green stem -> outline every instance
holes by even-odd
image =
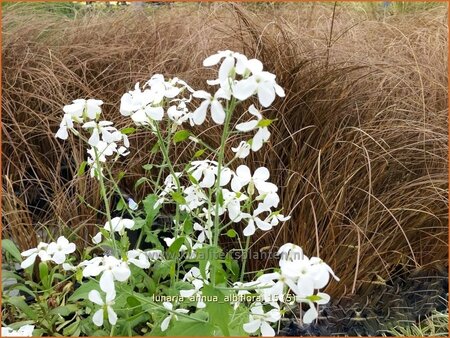
[[[243,282],[246,266],[248,255],[248,250],[250,242],[250,236],[247,236],[246,241],[245,248],[243,254],[244,254],[241,271],[240,282]]]
[[[226,141],[228,137],[230,124],[232,115],[236,105],[236,101],[233,97],[228,107],[228,103],[225,111],[226,115],[223,132],[221,138],[220,146],[219,150],[218,159],[217,177],[215,186],[216,196],[216,201],[213,229],[213,246],[217,247],[220,233],[219,222],[219,197],[221,193],[220,181],[225,151],[225,147]],[[215,286],[215,282],[216,266],[213,264],[211,274],[211,281],[213,286]]]

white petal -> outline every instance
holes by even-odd
[[[261,324],[261,335],[264,337],[271,337],[275,336],[275,332],[273,328],[266,322],[262,321]]]
[[[318,316],[318,313],[314,306],[311,306],[310,309],[305,312],[303,317],[303,321],[305,324],[309,324],[313,322]]]
[[[165,318],[161,324],[161,329],[162,331],[166,331],[169,325],[170,321],[172,317],[170,314],[169,316]]]
[[[102,236],[101,232],[99,232],[92,238],[92,242],[95,244],[99,244],[101,242],[102,238]]]
[[[131,273],[131,272],[128,266],[127,266],[126,263],[122,264],[118,267],[112,270],[113,274],[115,279],[121,282],[122,282],[128,279]]]
[[[225,112],[221,104],[218,100],[213,100],[211,103],[211,115],[214,122],[221,125],[222,124],[224,123],[225,117]]]
[[[319,296],[321,299],[315,302],[318,304],[327,304],[330,300],[330,296],[328,294],[319,292],[318,291],[317,296]]]
[[[297,283],[298,291],[297,295],[303,298],[313,295],[314,291],[314,287],[313,280],[307,277],[300,277]]]
[[[96,290],[91,290],[88,295],[88,299],[94,303],[101,306],[105,304],[104,303],[101,297],[99,292]]]
[[[114,311],[111,306],[107,306],[108,319],[110,324],[113,325],[115,325],[117,321],[117,315]]]
[[[255,218],[255,221],[258,228],[264,231],[268,231],[268,230],[272,229],[272,225],[270,223],[263,221],[258,218]]]
[[[250,78],[242,80],[236,83],[236,84],[233,89],[233,94],[238,100],[242,101],[248,98],[253,95],[258,87],[258,85],[256,81],[253,77],[250,77]]]
[[[242,184],[246,185],[251,179],[252,178],[250,170],[248,166],[245,165],[241,165],[236,169],[236,173],[239,178],[245,183]]]
[[[205,67],[209,67],[218,64],[223,57],[224,56],[218,53],[219,54],[214,54],[208,57],[203,61],[203,66]]]
[[[34,263],[37,256],[37,252],[31,254],[28,258],[23,261],[22,260],[21,266],[24,270],[25,269],[29,267]]]
[[[236,125],[236,129],[239,131],[243,132],[247,132],[252,130],[256,128],[258,124],[258,121],[256,120],[253,120],[246,122]]]
[[[244,236],[250,236],[254,234],[256,229],[255,228],[254,221],[250,219],[248,225],[243,231]]]
[[[99,326],[99,327],[103,325],[103,308],[98,310],[94,313],[94,314],[92,318],[93,323],[97,326]]]
[[[205,121],[207,109],[211,101],[205,100],[200,105],[193,113],[193,120],[196,125],[200,125]]]
[[[93,128],[92,134],[88,141],[88,144],[94,147],[98,144],[100,140],[99,136],[99,132],[97,128],[95,128],[94,130]]]
[[[60,264],[64,263],[66,258],[65,254],[61,251],[57,251],[52,257],[52,259],[56,264]]]
[[[111,270],[105,270],[102,275],[99,282],[101,290],[107,293],[114,293],[115,291],[114,281],[113,274]]]
[[[269,170],[265,167],[260,167],[256,169],[253,176],[256,180],[257,179],[265,181],[269,179],[270,178],[270,174]]]
[[[258,95],[258,99],[262,106],[266,107],[270,106],[275,99],[275,91],[272,84],[269,82],[263,82],[258,85],[258,91],[257,89]]]
[[[68,137],[67,127],[61,126],[63,127],[60,127],[55,135],[56,138],[59,138],[63,140],[66,140]]]
[[[243,324],[243,328],[245,332],[249,333],[253,333],[257,331],[259,329],[261,325],[261,321],[259,320],[254,320],[247,323]]]
[[[249,59],[247,63],[247,67],[254,75],[263,71],[263,66],[262,62],[256,59]]]

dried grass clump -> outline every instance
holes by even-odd
[[[144,81],[157,72],[182,78],[200,90],[211,73],[200,68],[203,58],[217,50],[234,49],[262,60],[287,91],[287,96],[264,114],[278,120],[270,142],[262,151],[251,156],[246,163],[253,167],[266,165],[273,174],[272,180],[281,186],[282,208],[293,213],[290,221],[254,241],[252,251],[263,251],[287,241],[301,245],[309,255],[318,253],[343,278],[341,283],[331,285],[328,291],[335,295],[352,292],[375,281],[385,280],[399,268],[429,267],[447,263],[447,224],[447,9],[445,5],[426,12],[387,18],[384,22],[374,21],[349,9],[314,3],[257,7],[220,4],[176,6],[147,13],[138,10],[94,11],[71,19],[53,14],[32,14],[12,8],[3,12],[3,97],[2,101],[3,141],[3,234],[16,240],[23,250],[33,245],[45,227],[78,234],[81,241],[88,241],[94,225],[104,223],[104,217],[91,208],[102,208],[96,182],[85,177],[73,177],[86,152],[76,138],[62,143],[54,138],[62,113],[61,106],[81,96],[104,99],[105,115],[122,127],[130,124],[116,111],[121,95],[137,81]],[[159,159],[149,152],[154,142],[149,134],[131,137],[132,153],[116,170],[127,170],[121,186],[138,200],[150,192],[150,187],[130,188],[143,172],[142,165]],[[219,129],[213,126],[201,135],[212,144],[217,146]],[[185,145],[178,147],[174,158],[181,161],[188,155]],[[252,260],[252,268],[270,265],[272,261]]]

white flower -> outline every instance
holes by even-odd
[[[112,305],[114,305],[115,293],[106,293],[106,298],[104,302],[102,299],[100,293],[96,290],[91,290],[88,295],[89,300],[96,304],[101,306],[101,308],[95,312],[92,318],[93,323],[97,326],[103,326],[105,308],[108,315],[108,320],[111,325],[115,325],[117,321],[117,314],[113,311]]]
[[[121,235],[123,235],[125,231],[125,229],[132,229],[135,223],[134,220],[128,219],[124,219],[120,217],[116,217],[112,219],[111,218],[111,222],[107,221],[104,226],[104,229],[110,232],[117,232]],[[101,242],[102,236],[101,232],[98,232],[92,239],[94,244],[97,244]]]
[[[273,323],[279,321],[281,317],[280,310],[275,308],[265,313],[263,307],[262,303],[255,303],[251,309],[251,313],[249,316],[249,322],[243,325],[244,330],[248,333],[254,333],[259,330],[260,330],[262,336],[275,336],[275,332],[269,323]]]
[[[248,199],[248,196],[242,193],[238,192],[229,191],[228,189],[223,189],[222,192],[224,201],[223,206],[227,209],[230,220],[236,223],[241,221],[244,216],[244,214],[241,209],[241,202],[242,202]]]
[[[133,209],[133,211],[138,209],[138,205],[132,198],[128,198],[128,206],[132,211]]]
[[[87,261],[80,263],[81,266],[85,266],[83,270],[83,276],[86,277],[97,276],[101,273],[100,282],[99,282],[101,290],[107,293],[115,293],[115,288],[114,281],[116,280],[122,282],[127,280],[131,274],[131,272],[127,264],[127,263],[112,256],[105,256],[103,257],[95,257],[89,261]]]
[[[211,240],[212,235],[210,227],[208,224],[208,222],[206,222],[205,226],[200,225],[199,223],[195,222],[193,226],[193,229],[196,231],[200,231],[200,233],[198,236],[198,240],[201,244],[202,243],[204,242],[207,237],[209,241],[210,240]]]
[[[190,101],[188,100],[180,100],[178,104],[179,105],[172,105],[168,108],[167,113],[169,118],[177,125],[182,125],[183,122],[189,121],[191,126],[194,126],[195,124],[193,120],[193,114],[189,112],[189,111],[185,103]]]
[[[47,252],[51,257],[51,258],[56,264],[60,264],[64,263],[66,259],[66,255],[73,253],[76,249],[76,247],[74,243],[69,243],[69,242],[65,237],[61,236],[56,240],[58,241],[54,242],[53,242],[48,245]]]
[[[213,96],[205,91],[201,90],[193,92],[193,97],[199,98],[204,100],[200,105],[193,113],[193,122],[197,125],[201,125],[205,120],[208,107],[210,107],[212,119],[217,124],[223,124],[225,119],[225,112],[223,107],[219,100],[220,99],[230,99],[230,95],[221,88]]]
[[[200,309],[201,308],[205,308],[206,306],[202,299],[202,294],[201,290],[204,285],[203,281],[199,279],[193,279],[189,282],[195,287],[193,289],[185,290],[180,290],[180,295],[181,297],[190,298],[195,296],[197,301],[196,307]],[[185,280],[186,276],[182,279]]]
[[[271,105],[277,94],[280,98],[285,96],[284,90],[275,82],[276,75],[263,70],[263,64],[258,60],[252,59],[247,61],[246,65],[253,75],[236,83],[233,88],[233,95],[238,99],[242,101],[257,93],[258,99],[260,103],[263,107],[267,107]]]
[[[42,262],[51,260],[51,256],[49,255],[47,251],[48,247],[48,243],[40,242],[37,247],[25,251],[21,253],[22,256],[27,257],[21,264],[21,268],[25,269],[32,265],[37,257],[38,255]]]
[[[125,148],[129,148],[129,143],[127,135],[123,134],[113,126],[112,127],[113,123],[109,121],[99,121],[98,123],[94,121],[90,121],[83,124],[82,128],[87,129],[92,129],[92,134],[88,141],[89,145],[93,146],[97,146],[97,145],[100,140],[100,134],[102,140],[108,144],[121,141],[123,140]]]
[[[271,224],[265,220],[263,220],[259,217],[258,217],[261,211],[257,210],[254,210],[252,215],[245,213],[242,214],[242,218],[248,220],[248,224],[247,226],[243,231],[244,236],[250,236],[254,234],[256,230],[256,226],[257,227],[261,230],[266,231],[270,230],[272,228],[272,224]]]
[[[236,125],[236,130],[243,132],[252,131],[250,130],[258,129],[251,142],[251,149],[255,152],[259,150],[265,142],[267,142],[270,137],[270,133],[267,127],[259,126],[260,122],[263,118],[260,112],[256,109],[254,105],[251,105],[248,110],[252,115],[256,117],[256,119]]]
[[[251,196],[254,193],[253,188],[254,186],[258,190],[259,194],[263,194],[272,192],[276,192],[278,188],[274,183],[266,182],[270,176],[269,170],[265,167],[261,167],[256,169],[253,175],[251,173],[249,168],[245,165],[240,165],[236,170],[235,174],[231,182],[231,187],[233,191],[237,192],[241,190],[245,186],[249,185],[248,191]]]
[[[127,252],[127,254],[128,262],[133,264],[143,269],[147,269],[150,267],[150,263],[147,254],[140,250],[131,250]]]
[[[56,138],[61,138],[59,139],[66,140],[68,137],[68,129],[70,129],[74,127],[72,118],[70,114],[64,114],[63,118],[60,124],[60,127],[55,135]]]
[[[210,188],[214,186],[218,172],[218,163],[214,161],[204,160],[202,161],[194,161],[190,164],[193,165],[188,170],[198,183],[200,187],[206,188]],[[220,186],[223,186],[229,183],[232,173],[230,169],[223,166],[221,170],[220,181]]]
[[[163,302],[163,306],[168,310],[171,311],[169,315],[169,316],[164,319],[161,324],[161,329],[162,331],[166,331],[173,317],[176,320],[178,320],[178,318],[176,314],[172,312],[173,311],[173,306],[171,303],[167,302]],[[189,313],[189,310],[185,309],[178,309],[174,310],[177,313],[182,313],[186,314]]]
[[[210,85],[216,85],[220,84],[221,88],[228,93],[231,91],[234,81],[235,74],[243,75],[246,71],[247,67],[246,65],[248,61],[247,57],[239,53],[227,50],[225,51],[220,51],[215,54],[210,56],[204,60],[203,65],[207,67],[215,65],[222,61],[218,73],[218,79],[214,80],[209,80],[206,82]]]
[[[241,141],[237,147],[231,147],[232,151],[236,153],[235,157],[237,158],[241,158],[242,159],[247,157],[250,153],[251,146],[248,142],[244,141]]]
[[[33,331],[35,326],[27,324],[22,326],[17,330],[13,330],[12,328],[8,327],[2,327],[1,330],[1,336],[4,337],[8,336],[17,337],[29,337],[33,336]]]
[[[80,122],[86,117],[91,120],[95,120],[101,113],[101,109],[100,107],[103,103],[103,101],[94,99],[87,99],[89,100],[82,99],[74,100],[72,104],[63,106],[63,111],[71,116],[73,121]]]
[[[151,120],[160,121],[162,120],[164,113],[163,107],[157,106],[153,106],[154,102],[159,100],[155,92],[149,89],[142,91],[141,90],[138,83],[136,83],[134,92],[133,90],[123,95],[121,99],[120,112],[123,116],[130,116],[136,124],[149,124]]]
[[[208,198],[201,188],[197,185],[193,185],[188,187],[183,191],[186,204],[180,204],[179,206],[181,211],[186,211],[190,212],[195,209],[201,206],[207,202]]]

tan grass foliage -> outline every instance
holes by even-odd
[[[3,235],[16,239],[23,250],[36,243],[39,230],[49,227],[65,233],[75,232],[88,242],[95,225],[104,223],[104,217],[91,208],[101,208],[96,182],[84,176],[73,178],[86,153],[77,138],[62,142],[54,138],[62,113],[62,106],[79,97],[103,99],[106,116],[123,127],[131,122],[121,117],[117,108],[121,95],[156,72],[184,79],[201,90],[212,72],[201,68],[203,58],[218,50],[233,49],[262,60],[286,90],[286,100],[276,100],[275,107],[264,112],[267,117],[277,119],[270,143],[247,160],[248,166],[269,166],[273,181],[281,186],[282,207],[293,216],[290,221],[254,241],[252,251],[266,250],[288,241],[301,245],[309,255],[321,254],[343,280],[330,286],[329,291],[335,295],[352,292],[369,282],[386,280],[400,265],[409,268],[434,266],[447,261],[447,9],[445,4],[432,10],[388,17],[381,22],[339,4],[334,11],[332,5],[290,3],[282,5],[193,4],[146,11],[136,10],[96,11],[71,18],[53,14],[38,14],[13,8],[3,11],[2,87],[3,175],[2,197]],[[149,151],[155,142],[149,134],[131,136],[132,154],[115,170],[127,170],[121,186],[139,200],[152,190],[144,185],[133,191],[134,180],[145,173],[141,165],[159,160]],[[200,135],[217,147],[219,128],[212,126]],[[177,148],[173,158],[180,162],[191,155],[184,144]],[[252,268],[272,265],[272,261],[252,260]]]

